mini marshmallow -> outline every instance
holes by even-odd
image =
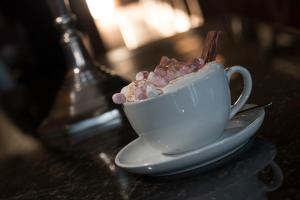
[[[154,81],[156,77],[156,74],[154,72],[150,72],[148,76],[147,80],[150,82]]]
[[[147,98],[146,91],[141,88],[136,88],[135,93],[134,91],[135,97],[137,100],[142,100]]]
[[[168,64],[174,64],[178,62],[175,58],[171,58],[173,59],[170,59]]]
[[[180,73],[183,75],[184,75],[188,74],[192,72],[189,66],[185,65],[180,69]]]
[[[124,94],[120,93],[115,93],[112,97],[113,102],[116,104],[122,104],[126,102],[126,98]]]
[[[135,94],[131,94],[126,96],[126,101],[129,102],[133,102],[137,101],[137,100],[134,95]]]
[[[159,65],[155,68],[154,73],[162,77],[164,77],[167,73],[167,68],[162,65]]]
[[[153,84],[158,87],[162,87],[161,88],[166,86],[168,83],[168,82],[165,78],[161,77],[160,78],[154,81]]]
[[[175,79],[176,77],[176,71],[169,69],[168,68],[167,73],[165,77],[166,80],[170,82],[171,81]]]
[[[162,56],[160,62],[160,64],[164,65],[168,63],[170,59],[166,56]]]
[[[161,89],[169,84],[169,82],[173,82],[176,79],[190,73],[195,72],[200,69],[205,65],[205,61],[203,59],[199,58],[194,59],[192,63],[186,63],[180,62],[173,58],[171,59],[165,56],[163,56],[160,61],[160,64],[156,66],[153,72],[143,71],[136,73],[136,80],[127,86],[121,89],[121,93],[117,93],[113,95],[113,101],[117,104],[121,104],[126,102],[133,102],[149,98],[155,97],[163,93]]]
[[[147,78],[149,74],[149,72],[147,71],[140,71],[142,72],[138,72],[136,75],[136,80],[143,80],[147,79]]]
[[[121,93],[125,95],[126,96],[128,94],[129,90],[129,86],[130,85],[126,86],[121,89]]]
[[[189,64],[184,66],[183,65],[182,71],[183,71],[187,74],[191,73],[197,70],[197,66],[193,64]]]
[[[198,69],[202,68],[205,64],[205,61],[201,58],[195,58],[193,61],[194,64],[196,64]]]
[[[198,66],[194,64],[190,64],[188,65],[192,73],[193,72],[198,70]]]
[[[168,83],[168,81],[163,77],[159,76],[155,73],[154,72],[150,72],[148,77],[148,81],[158,87],[165,87]]]
[[[152,98],[157,96],[161,94],[162,92],[162,91],[158,89],[152,84],[148,84],[146,88],[146,94],[148,98]]]

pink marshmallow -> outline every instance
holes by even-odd
[[[194,64],[190,64],[188,65],[191,71],[193,72],[198,70],[198,66]]]
[[[124,94],[120,93],[115,93],[112,97],[113,102],[116,104],[122,104],[126,102],[126,98]]]
[[[168,81],[170,82],[171,81],[175,79],[176,77],[177,79],[176,71],[169,69],[168,68],[166,76],[164,78]]]
[[[168,64],[170,65],[174,64],[178,62],[175,58],[171,58],[173,59],[170,59]]]
[[[184,74],[184,75],[192,72],[192,70],[188,65],[184,65],[181,70],[181,73]]]
[[[136,88],[135,92],[134,93],[136,99],[138,100],[142,100],[147,98],[146,91],[141,88]]]
[[[192,63],[196,65],[198,69],[202,68],[205,64],[205,61],[201,58],[196,58],[192,61],[194,62]]]
[[[166,56],[162,56],[160,62],[160,64],[165,65],[168,63],[170,59]]]
[[[162,77],[164,77],[167,73],[167,68],[161,65],[159,65],[155,68],[154,72],[156,72],[154,73]]]
[[[146,94],[148,98],[152,98],[157,96],[161,94],[162,93],[162,89],[161,91],[160,89],[155,87],[154,85],[150,83],[149,85],[148,83],[146,90]]]
[[[136,75],[136,80],[146,80],[149,74],[149,72],[147,71],[140,71],[142,72],[138,72]]]
[[[112,98],[114,103],[118,104],[122,104],[126,102],[132,102],[145,99],[154,97],[161,94],[162,92],[161,88],[165,87],[170,82],[177,78],[196,71],[202,68],[205,64],[204,60],[200,58],[194,59],[192,63],[187,64],[187,63],[180,62],[173,58],[171,59],[165,56],[163,56],[160,61],[160,64],[155,68],[153,72],[143,71],[136,73],[136,80],[125,87],[121,91],[121,93],[114,94]]]
[[[165,78],[160,76],[153,72],[150,72],[148,77],[148,81],[158,87],[163,87],[167,85],[168,83],[168,82]]]
[[[153,85],[154,85],[161,88],[166,86],[168,83],[168,82],[165,78],[161,77],[157,79],[153,82],[152,81]]]

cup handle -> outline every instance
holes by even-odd
[[[242,108],[248,99],[250,95],[252,88],[252,81],[251,76],[249,72],[246,68],[239,66],[235,66],[228,68],[225,70],[228,81],[230,81],[232,74],[237,73],[241,74],[243,79],[243,83],[244,85],[243,90],[241,94],[237,100],[231,107],[230,115],[230,119]]]
[[[276,190],[280,187],[283,180],[283,175],[282,171],[278,165],[273,161],[268,165],[271,167],[271,168],[273,172],[274,176],[271,182],[269,183],[264,183],[265,191],[267,192],[271,192]]]

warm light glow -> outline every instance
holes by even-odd
[[[104,41],[109,48],[114,48],[122,46],[124,44],[129,49],[134,49],[147,43],[167,37],[183,32],[187,31],[192,28],[203,24],[204,20],[200,6],[197,0],[182,0],[171,3],[169,1],[155,0],[143,0],[125,5],[115,3],[121,1],[111,0],[86,0],[89,9],[94,19],[98,29]]]
[[[96,19],[101,20],[99,21],[105,25],[109,23],[112,19],[114,17],[115,7],[115,0],[86,0],[86,2],[93,18]]]
[[[183,32],[188,30],[191,28],[191,24],[189,16],[183,11],[179,9],[173,9],[169,4],[165,2],[153,1],[142,1],[145,12],[145,21],[153,28],[160,33],[165,37],[173,35],[177,33]]]
[[[195,27],[200,26],[204,24],[204,19],[201,7],[198,1],[199,0],[186,0],[186,3],[188,7],[189,13],[190,11],[191,17],[190,15],[192,27]]]
[[[176,32],[184,32],[190,29],[191,27],[190,21],[189,20],[189,16],[188,18],[187,14],[180,10],[176,9],[175,8],[174,14],[175,12],[175,18],[174,23],[176,24],[174,24]]]
[[[174,18],[174,14],[173,10],[171,6],[165,2],[149,1],[145,0],[147,1],[142,1],[143,3],[142,5],[145,12],[145,13],[144,17],[146,22],[150,27],[154,29],[162,35],[166,37],[171,36],[174,34],[174,28],[172,24],[173,24]]]
[[[130,20],[127,20],[122,14],[118,15],[116,19],[117,23],[118,24],[124,41],[127,48],[132,49],[138,47],[138,43],[135,31],[134,32],[134,28],[130,22]]]

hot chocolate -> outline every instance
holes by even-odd
[[[120,93],[113,94],[113,99],[114,103],[118,104],[122,104],[128,102],[135,102],[140,101],[151,98],[155,98],[157,96],[165,93],[178,87],[181,87],[186,84],[195,79],[202,74],[206,73],[208,67],[204,67],[204,60],[200,58],[195,59],[190,63],[185,63],[178,61],[174,58],[170,59],[167,57],[163,56],[160,62],[153,71],[149,72],[147,71],[143,71],[136,74],[136,80],[131,83],[122,89]]]

